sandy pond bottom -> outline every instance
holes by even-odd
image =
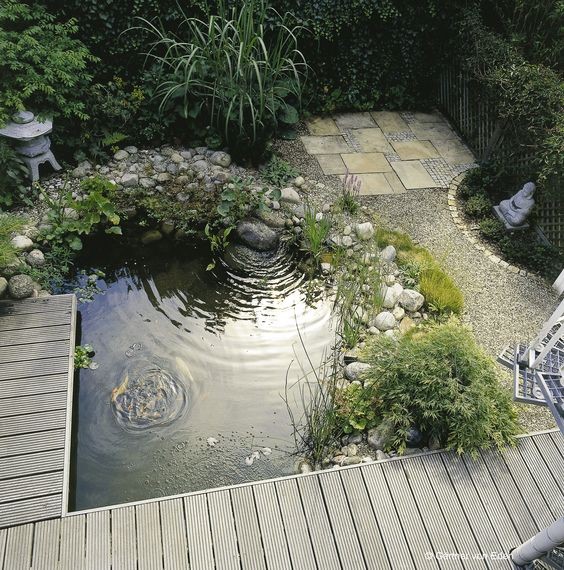
[[[210,272],[205,269],[211,258],[207,244],[175,246],[165,241],[141,248],[133,243],[113,240],[92,242],[81,259],[82,269],[97,267],[106,273],[98,284],[105,293],[96,295],[92,302],[78,304],[81,317],[80,343],[93,345],[98,369],[80,371],[75,402],[73,465],[71,509],[79,510],[292,474],[295,461],[292,429],[283,396],[287,372],[291,384],[310,369],[307,356],[317,366],[334,338],[330,303],[321,292],[314,295],[288,252],[261,254],[237,247]],[[297,386],[289,393],[292,403],[300,398]],[[209,437],[217,441],[213,447],[208,444]],[[255,452],[252,464],[245,460]],[[308,354],[303,349],[298,327]]]

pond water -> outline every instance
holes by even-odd
[[[97,369],[79,371],[75,397],[73,478],[70,509],[78,510],[292,474],[295,462],[292,428],[283,397],[287,375],[290,384],[311,370],[307,360],[318,366],[334,338],[330,303],[321,290],[314,293],[289,252],[282,249],[274,254],[257,253],[237,246],[210,271],[205,271],[210,259],[208,243],[175,245],[165,241],[141,247],[133,241],[110,239],[91,243],[79,262],[84,269],[100,268],[106,275],[98,282],[104,293],[95,295],[92,302],[78,304],[81,317],[80,343],[94,346]],[[290,394],[290,402],[299,401],[299,390],[295,385]]]

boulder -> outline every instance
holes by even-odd
[[[33,267],[42,267],[45,263],[45,259],[44,255],[42,251],[37,249],[33,249],[35,250],[30,251],[26,258],[28,264]]]
[[[1,272],[7,279],[19,273],[25,269],[27,265],[20,257],[16,258],[7,265],[1,268]]]
[[[377,329],[381,331],[385,331],[393,329],[396,325],[396,320],[392,313],[388,311],[383,311],[377,315],[375,319],[373,324]]]
[[[412,426],[407,431],[407,435],[406,442],[408,447],[413,448],[417,448],[422,440],[422,435],[420,431],[416,428]]]
[[[8,290],[11,297],[15,299],[23,299],[29,297],[33,294],[34,288],[34,283],[31,277],[27,275],[22,274],[18,274],[10,278],[8,285]]]
[[[397,253],[395,247],[391,245],[390,245],[386,247],[380,252],[380,257],[382,261],[389,263],[391,263],[395,261]]]
[[[408,316],[407,316],[402,319],[400,323],[399,328],[400,333],[404,334],[415,327],[416,325],[412,318]]]
[[[344,370],[344,375],[346,379],[352,382],[353,381],[361,380],[362,376],[366,371],[370,369],[370,365],[362,362],[355,361],[347,364]]]
[[[129,157],[129,153],[127,151],[123,150],[118,150],[114,155],[114,160],[119,161],[125,160]]]
[[[3,297],[5,294],[8,288],[8,282],[4,277],[0,277],[0,297]]]
[[[357,237],[361,240],[366,241],[370,239],[374,236],[374,230],[373,226],[371,222],[366,222],[355,225],[355,230]]]
[[[406,310],[410,312],[416,312],[423,306],[424,302],[424,298],[422,294],[414,290],[410,289],[404,289],[400,296],[399,301],[400,305]]]
[[[280,201],[289,203],[294,204],[301,204],[301,199],[298,192],[294,188],[288,187],[282,189],[281,192]]]
[[[134,187],[138,185],[139,183],[139,176],[135,173],[129,172],[125,174],[121,178],[120,182],[123,186],[127,188],[130,187]]]
[[[397,304],[404,289],[399,283],[395,283],[391,286],[386,286],[384,294],[383,305],[384,308],[393,309]]]
[[[159,230],[146,230],[142,235],[140,239],[141,243],[145,245],[156,242],[161,240],[163,236]]]
[[[376,427],[368,431],[367,442],[370,447],[377,450],[384,450],[389,444],[394,434],[393,427],[390,422],[385,420]]]
[[[32,249],[34,244],[32,240],[28,237],[23,235],[17,235],[12,238],[10,242],[13,248],[19,251],[28,251]]]
[[[209,161],[213,164],[225,168],[229,167],[232,161],[231,157],[228,153],[220,151],[216,151],[209,157]]]
[[[253,219],[251,220],[243,220],[237,225],[236,232],[242,242],[252,249],[259,251],[267,251],[275,249],[278,245],[279,237],[278,233],[269,227],[264,222]]]

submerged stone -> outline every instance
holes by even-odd
[[[236,233],[242,242],[249,247],[258,251],[268,251],[273,250],[277,247],[279,239],[279,234],[269,227],[264,222],[257,220],[242,220],[237,226]]]

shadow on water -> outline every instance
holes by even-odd
[[[307,358],[298,336],[298,326],[312,362],[319,362],[333,338],[331,308],[322,291],[312,292],[291,254],[283,246],[273,254],[257,253],[240,246],[232,246],[212,271],[206,271],[210,258],[208,243],[176,244],[166,241],[141,247],[135,240],[106,238],[90,242],[78,264],[83,270],[101,269],[106,275],[98,284],[104,293],[79,306],[82,320],[81,342],[95,347],[97,370],[83,370],[77,376],[71,505],[76,510],[291,474],[294,463],[292,430],[282,396],[288,367],[291,379],[300,377]],[[253,464],[245,460],[255,451]]]

